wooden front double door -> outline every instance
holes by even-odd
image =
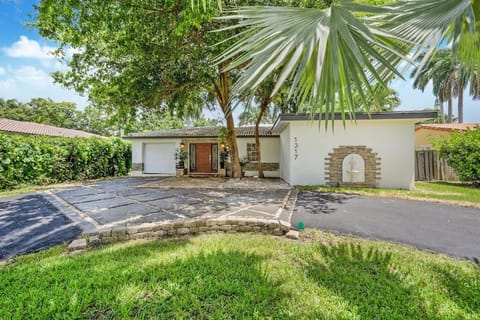
[[[218,156],[219,158],[218,149],[218,143],[191,143],[189,152],[190,154],[190,173],[218,173]]]

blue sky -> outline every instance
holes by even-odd
[[[14,98],[24,102],[36,97],[52,98],[57,101],[71,101],[76,103],[81,110],[88,102],[86,98],[80,96],[71,90],[67,90],[53,83],[48,73],[65,68],[47,53],[54,48],[55,44],[40,37],[37,32],[24,26],[25,22],[30,21],[29,15],[34,13],[33,5],[38,3],[38,0],[0,0],[0,97],[7,99]],[[406,81],[400,79],[392,83],[392,87],[400,93],[401,105],[397,110],[419,110],[433,107],[434,99],[430,86],[424,92],[412,89],[412,79]],[[473,101],[467,94],[465,99],[464,122],[480,122],[480,101]]]

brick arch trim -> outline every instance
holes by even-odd
[[[348,186],[371,187],[377,187],[381,177],[381,158],[377,156],[377,153],[374,153],[372,149],[365,146],[340,146],[333,149],[325,159],[325,180],[327,185],[334,186]],[[365,183],[350,183],[342,182],[342,167],[344,158],[350,154],[357,154],[362,157],[365,163]]]

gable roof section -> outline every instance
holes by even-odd
[[[176,129],[145,132],[128,134],[123,138],[193,138],[210,138],[217,137],[219,130],[223,127],[200,127],[196,128]],[[255,137],[254,126],[246,126],[244,127],[239,127],[235,129],[236,133],[238,137]],[[271,127],[259,127],[260,136],[264,137],[277,136],[271,132]]]
[[[479,126],[479,124],[477,123],[463,123],[461,124],[422,124],[416,127],[415,131],[422,130],[422,129],[440,131],[444,131],[449,132],[454,130],[457,131],[465,131],[470,129],[473,130]]]
[[[395,111],[391,112],[373,112],[369,113],[365,112],[357,112],[354,117],[350,117],[350,114],[346,113],[345,116],[345,120],[390,120],[400,120],[405,119],[418,120],[433,119],[438,117],[438,111]],[[281,114],[274,123],[272,130],[275,133],[282,131],[285,122],[294,121],[312,121],[326,120],[331,121],[328,116],[324,113],[320,115],[318,113],[313,115],[306,113],[299,113],[297,114]],[[338,112],[334,114],[334,120],[342,120],[342,114]]]
[[[0,118],[0,131],[4,131],[9,132],[25,134],[32,134],[48,136],[53,136],[66,137],[75,138],[73,137],[90,138],[95,137],[100,138],[101,136],[83,131],[63,128],[42,124],[30,122],[23,121],[9,120],[11,119]]]

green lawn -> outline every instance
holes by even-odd
[[[465,184],[441,182],[416,182],[414,190],[378,189],[380,188],[357,188],[314,186],[302,186],[296,187],[301,190],[324,191],[354,193],[366,195],[390,197],[435,201],[459,205],[468,206],[480,207],[480,188]]]
[[[392,244],[337,236],[312,231],[308,240],[301,242],[290,241],[284,238],[249,234],[217,234],[197,236],[175,241],[135,242],[111,245],[85,253],[65,256],[61,247],[19,259],[10,265],[0,267],[0,319],[69,319],[80,318],[103,319],[151,318],[158,319],[429,319],[480,319],[480,268],[472,263]]]
[[[21,195],[26,193],[30,193],[52,189],[57,188],[75,186],[82,185],[87,183],[91,183],[111,180],[116,179],[125,178],[129,176],[121,176],[117,177],[106,177],[98,179],[82,180],[55,184],[37,185],[29,185],[27,184],[15,186],[15,188],[10,190],[0,190],[0,198]]]

